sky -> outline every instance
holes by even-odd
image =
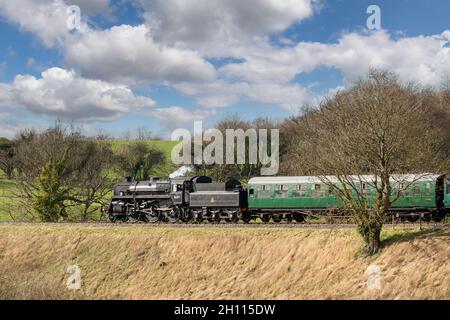
[[[427,87],[438,89],[450,81],[450,0],[415,1],[411,0],[382,1],[350,0],[62,0],[0,0],[0,136],[11,138],[25,128],[43,129],[54,124],[57,119],[72,123],[87,135],[94,135],[100,132],[119,137],[142,126],[166,139],[176,127],[192,130],[194,121],[202,120],[205,127],[211,127],[223,117],[237,113],[244,119],[263,117],[278,119],[298,114],[304,104],[315,104],[324,97],[351,86],[373,68],[387,69],[396,73],[403,83],[413,81]],[[380,12],[368,11],[370,5],[377,5]],[[380,21],[376,28],[368,22]]]

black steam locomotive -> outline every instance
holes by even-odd
[[[142,221],[153,223],[160,221],[174,223],[179,221],[188,222],[192,220],[201,221],[218,222],[222,219],[228,222],[236,222],[240,219],[246,222],[250,221],[250,216],[247,211],[247,192],[237,180],[231,179],[224,183],[214,183],[210,177],[202,176],[197,176],[192,178],[181,177],[164,180],[154,177],[147,181],[133,182],[128,177],[127,181],[116,185],[108,208],[105,210],[111,222],[122,221],[128,221],[133,222]]]

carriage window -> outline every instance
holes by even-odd
[[[268,185],[261,185],[260,187],[260,191],[258,192],[258,196],[261,198],[269,198],[270,196],[270,186]]]
[[[426,183],[425,188],[425,194],[429,195],[430,194],[430,190],[431,186],[430,183]]]
[[[250,195],[254,195],[254,190],[255,189],[251,188],[250,187],[249,192]]]
[[[175,185],[172,185],[172,192],[176,192],[177,190],[177,185],[173,184]]]
[[[275,193],[277,198],[283,198],[287,197],[288,186],[286,185],[277,185],[276,187],[276,191]]]
[[[292,196],[295,197],[302,197],[306,196],[306,185],[304,185],[298,184],[300,185],[295,185],[292,192]]]
[[[312,193],[312,197],[316,198],[317,197],[325,197],[325,191],[322,191],[322,185],[320,184],[315,184],[314,187],[314,191]]]
[[[447,187],[447,194],[450,194],[450,184],[448,184]]]
[[[412,188],[414,194],[420,194],[420,189],[418,185],[414,185]]]

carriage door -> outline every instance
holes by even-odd
[[[445,205],[448,208],[450,208],[450,181],[448,181],[447,184],[446,192]]]
[[[435,189],[435,198],[436,206],[438,210],[443,208],[445,205],[445,195],[446,197],[445,189],[446,189],[444,177],[442,176],[437,179]]]

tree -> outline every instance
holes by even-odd
[[[194,165],[194,170],[197,174],[208,175],[218,181],[224,181],[229,178],[233,178],[247,182],[251,177],[259,175],[262,165],[260,161],[256,163],[251,163],[249,156],[249,150],[251,146],[250,136],[248,134],[242,146],[245,150],[239,150],[245,153],[244,163],[222,164],[207,164],[203,163]],[[256,145],[251,145],[257,149],[261,147],[258,135],[258,129],[268,129],[268,138],[267,145],[271,146],[271,139],[270,130],[275,128],[274,122],[266,118],[257,118],[252,121],[248,121],[241,119],[238,114],[233,114],[224,117],[216,123],[215,128],[221,132],[223,137],[223,142],[231,143],[227,139],[226,129],[237,130],[241,129],[244,134],[250,129],[256,129],[256,134],[253,139],[257,139]],[[239,145],[238,140],[234,137],[234,159],[237,160],[238,149]],[[224,162],[226,162],[226,148],[224,148]],[[203,142],[203,147],[209,143]]]
[[[111,175],[111,169],[113,164],[114,158],[110,143],[106,141],[94,139],[84,139],[79,142],[76,154],[73,155],[68,170],[74,173],[68,182],[71,186],[69,199],[72,206],[80,207],[80,217],[82,221],[86,221],[96,212],[98,212],[99,206],[104,206],[108,200],[107,196],[113,188],[114,182]]]
[[[139,181],[147,180],[150,178],[152,171],[156,166],[164,163],[164,155],[162,151],[153,147],[147,143],[139,141],[123,145],[119,151],[117,162],[122,172],[127,176],[131,176],[134,180]]]
[[[68,198],[68,189],[63,184],[62,179],[66,165],[66,151],[62,159],[58,159],[53,154],[50,158],[44,165],[41,170],[38,180],[38,192],[33,200],[33,207],[37,212],[42,221],[53,222],[58,221],[61,216],[66,217],[64,203]]]
[[[14,168],[14,143],[5,138],[0,138],[0,168],[5,174],[8,179],[11,179],[13,174]]]
[[[324,182],[328,184],[334,194],[340,198],[352,215],[364,242],[363,253],[370,255],[376,253],[380,247],[380,234],[385,217],[392,204],[399,197],[393,191],[391,182],[395,173],[425,172],[439,170],[447,159],[443,149],[446,142],[439,128],[434,125],[430,118],[431,107],[425,103],[424,91],[412,85],[402,85],[393,74],[383,71],[372,71],[367,79],[357,82],[355,86],[349,90],[337,93],[334,97],[326,99],[317,109],[312,109],[296,121],[301,129],[298,137],[289,143],[293,150],[284,157],[292,157],[290,164],[284,167],[290,170],[297,168],[304,172],[321,176]],[[376,202],[369,204],[362,188],[365,179],[362,175],[373,175],[371,182],[376,190]],[[338,182],[332,183],[325,175],[335,175]]]
[[[95,205],[102,205],[113,184],[110,170],[113,164],[111,145],[108,141],[91,139],[82,136],[71,128],[59,125],[40,133],[32,131],[24,131],[16,139],[16,143],[14,159],[17,168],[15,178],[17,189],[12,196],[16,198],[19,209],[25,209],[24,215],[33,217],[37,211],[39,218],[55,221],[57,211],[61,219],[79,219],[86,220],[99,208]]]

